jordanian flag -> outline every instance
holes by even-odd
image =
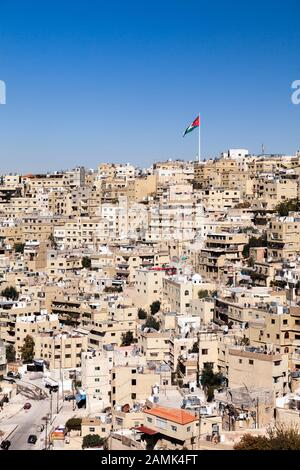
[[[183,135],[183,137],[187,134],[194,130],[196,128],[200,126],[200,118],[199,116],[188,126]]]

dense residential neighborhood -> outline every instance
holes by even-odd
[[[0,184],[0,440],[16,450],[31,449],[74,450],[92,448],[115,450],[175,449],[226,450],[238,448],[246,435],[266,437],[270,428],[300,424],[300,155],[252,155],[245,149],[230,149],[216,158],[203,161],[163,161],[142,169],[129,164],[101,163],[94,170],[81,168],[42,174],[2,174]]]

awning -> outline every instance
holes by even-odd
[[[152,435],[158,434],[158,432],[151,429],[147,427],[142,425],[143,426],[135,427],[134,429],[141,432],[145,434]]]

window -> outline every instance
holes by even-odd
[[[189,427],[191,426],[187,427],[187,432],[190,432],[191,431],[191,427]]]
[[[242,359],[239,359],[239,363],[242,364]]]
[[[134,399],[132,400],[136,399],[136,393],[132,393],[131,395],[131,399]]]
[[[202,355],[208,355],[208,349],[202,349],[201,352]]]
[[[171,426],[171,430],[175,432],[177,431],[177,427],[172,425]]]
[[[89,427],[89,432],[95,432],[95,427]]]
[[[136,379],[132,379],[131,382],[132,385],[136,385]]]
[[[100,371],[100,367],[98,366],[96,366],[95,369],[95,371]]]
[[[250,359],[249,360],[249,365],[253,365],[254,363],[254,361]]]
[[[165,429],[167,428],[167,421],[163,419],[159,418],[156,418],[156,425],[158,428]]]
[[[153,418],[147,417],[147,422],[152,423],[153,420],[151,419]]]

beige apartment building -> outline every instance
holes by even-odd
[[[200,192],[201,201],[205,208],[209,211],[222,211],[227,210],[234,207],[241,202],[241,192],[237,189],[232,189],[234,190],[229,189],[217,188],[212,189],[207,189]]]
[[[163,372],[165,373],[156,372],[156,369],[151,370],[142,366],[137,365],[133,366],[117,366],[113,367],[111,384],[112,390],[111,401],[113,408],[115,405],[120,406],[128,404],[131,408],[136,403],[146,400],[153,395],[153,387],[159,388],[169,386],[171,383],[171,379],[170,372]]]
[[[193,414],[184,410],[173,408],[168,408],[160,406],[155,406],[151,408],[144,410],[145,418],[145,426],[158,433],[163,441],[171,442],[176,446],[191,446],[199,436],[199,419]]]
[[[276,262],[286,260],[294,260],[300,251],[300,239],[299,235],[300,231],[300,215],[289,215],[291,216],[274,218],[270,223],[267,232],[267,255],[268,261]]]
[[[138,345],[141,352],[145,357],[147,362],[150,361],[154,361],[159,362],[163,361],[168,363],[169,359],[169,337],[170,335],[168,331],[164,332],[160,332],[153,330],[149,331],[146,327],[146,329],[138,331]]]
[[[191,302],[191,315],[194,316],[199,317],[200,319],[201,324],[206,325],[212,322],[214,317],[214,308],[215,304],[214,300],[210,297],[209,298],[195,299],[194,298]]]
[[[207,278],[213,280],[220,280],[223,275],[227,273],[226,267],[227,263],[231,263],[233,266],[242,261],[243,257],[242,253],[244,247],[248,242],[249,236],[243,233],[215,232],[207,235],[204,248],[200,250],[198,260],[198,266],[201,274],[202,274]]]
[[[263,201],[266,206],[270,209],[274,208],[277,204],[286,200],[293,199],[297,197],[298,193],[298,184],[297,180],[284,178],[280,179],[274,178],[262,178],[256,180],[253,186],[254,199],[255,198]]]
[[[136,330],[137,324],[136,320],[132,319],[133,320],[125,320],[119,321],[109,320],[99,321],[101,320],[96,320],[88,322],[87,326],[88,332],[88,340],[89,346],[97,349],[100,345],[105,344],[112,344],[118,346],[120,346],[122,342],[122,335],[128,333],[126,332],[131,331],[136,338]]]
[[[132,179],[128,181],[127,189],[128,203],[134,202],[138,202],[143,201],[151,194],[155,194],[157,187],[157,179],[156,175],[149,175],[143,178],[138,178]]]
[[[110,406],[111,392],[111,372],[113,365],[113,347],[105,347],[100,350],[95,350],[82,353],[81,362],[81,367],[82,389],[86,392],[87,408],[88,412],[102,410],[109,406]]]
[[[160,270],[156,269],[145,269],[141,268],[136,270],[135,277],[135,295],[134,299],[135,305],[139,307],[148,309],[153,302],[158,300],[162,301],[162,294],[163,280],[165,277],[165,271]]]
[[[35,340],[36,336],[44,332],[55,331],[59,330],[59,323],[58,316],[54,314],[41,313],[41,315],[21,316],[16,317],[15,330],[15,343],[16,357],[19,358],[21,357],[21,349],[24,343],[24,341],[27,335],[31,336]]]
[[[261,175],[262,173],[271,174],[277,173],[283,170],[299,167],[300,163],[300,159],[299,155],[294,156],[268,155],[264,155],[249,161],[248,165],[251,176]]]
[[[27,317],[29,319],[28,324],[33,324],[30,322],[38,318],[47,319],[43,315],[40,317],[40,301],[36,300],[34,301],[3,301],[0,305],[0,334],[1,338],[6,342],[14,345],[17,340],[17,322],[26,322]],[[34,330],[37,326],[36,322],[33,326]],[[25,331],[27,326],[23,325],[25,329]]]
[[[35,335],[34,340],[35,344],[34,349],[36,358],[43,359],[49,364],[50,369],[73,369],[81,367],[81,360],[82,352],[87,350],[88,344],[87,336],[79,333],[74,332],[63,333],[65,332],[45,332]]]
[[[250,323],[247,333],[251,345],[258,347],[261,347],[267,351],[272,350],[275,352],[288,355],[289,359],[289,365],[291,369],[300,368],[300,306],[279,306],[277,311],[271,311],[265,316],[264,320]]]
[[[108,437],[111,431],[112,425],[111,421],[106,419],[105,416],[103,420],[100,418],[85,417],[82,419],[81,428],[81,437],[85,437],[87,435],[97,435],[104,439]]]
[[[267,388],[274,391],[274,397],[284,396],[288,391],[288,355],[277,353],[267,353],[248,347],[244,348],[236,347],[229,350],[228,361],[228,386],[231,388],[236,388],[243,385],[249,388]]]
[[[201,283],[191,280],[184,276],[179,276],[175,278],[167,278],[167,277],[163,279],[163,303],[164,309],[182,314],[190,313],[191,311],[192,301],[198,298],[198,291],[202,289],[206,289],[211,287],[211,284]]]

